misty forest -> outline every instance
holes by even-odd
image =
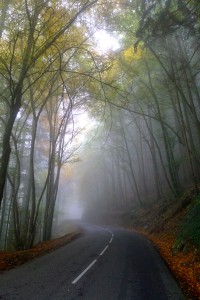
[[[81,219],[95,223],[111,224],[121,215],[133,212],[135,207],[149,207],[153,209],[155,204],[173,199],[174,202],[187,188],[192,187],[197,193],[200,176],[200,0],[116,0],[110,1],[94,0],[8,0],[0,3],[0,250],[29,249],[38,242],[50,240],[54,231],[67,219]]]

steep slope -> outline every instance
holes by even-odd
[[[181,197],[175,200],[162,202],[147,208],[135,208],[133,211],[131,225],[132,229],[138,231],[150,239],[155,245],[165,260],[172,272],[179,282],[184,291],[188,295],[188,299],[200,299],[200,220],[199,216],[200,202],[200,195],[195,193],[193,189],[188,191]]]

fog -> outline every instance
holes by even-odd
[[[184,145],[178,142],[177,137],[173,133],[176,123],[174,113],[170,106],[165,112],[169,127],[173,125],[170,148],[166,150],[167,145],[163,136],[162,127],[158,120],[148,118],[144,118],[127,110],[119,110],[113,107],[111,116],[108,112],[108,115],[104,122],[96,123],[95,127],[88,132],[89,142],[82,147],[79,153],[79,161],[72,166],[73,172],[71,187],[73,186],[73,192],[70,192],[70,196],[66,197],[62,209],[68,211],[68,219],[80,219],[88,222],[104,224],[128,224],[131,220],[132,211],[138,207],[148,206],[151,207],[159,201],[168,201],[178,195],[188,187],[194,184],[192,177],[192,170],[187,157],[187,152]],[[172,151],[173,157],[169,157],[168,151]],[[194,170],[198,175],[198,169]],[[71,203],[67,205],[67,200]],[[172,173],[172,165],[174,169]]]
[[[1,93],[0,116],[0,250],[27,249],[40,241],[45,241],[73,230],[74,224],[80,221],[105,224],[130,224],[133,211],[140,207],[152,207],[161,202],[175,201],[190,186],[197,192],[200,176],[200,82],[199,5],[198,1],[153,1],[149,7],[149,1],[132,1],[122,5],[114,2],[96,4],[97,1],[60,2],[47,1],[44,5],[30,2],[27,9],[23,2],[9,1],[9,6],[5,0],[1,7],[0,50],[0,89]],[[30,22],[30,16],[37,19]]]

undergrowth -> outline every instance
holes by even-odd
[[[189,244],[187,243],[194,245],[196,249],[200,250],[200,194],[198,194],[192,202],[188,208],[187,213],[185,218],[181,224],[177,236],[177,244]]]

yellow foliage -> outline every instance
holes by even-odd
[[[139,47],[136,51],[133,46],[130,47],[123,51],[123,57],[126,62],[132,62],[140,60],[143,56],[143,50],[140,48]]]
[[[110,82],[111,81],[115,80],[119,73],[119,65],[117,60],[113,60],[112,63],[112,64],[109,69],[105,72],[105,77],[107,80],[108,78]]]

